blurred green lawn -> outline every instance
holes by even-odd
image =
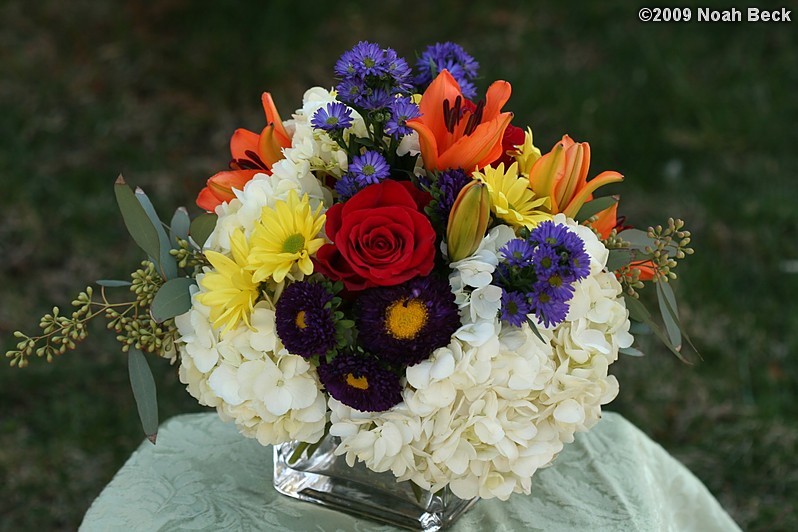
[[[615,366],[622,392],[611,408],[625,415],[693,470],[745,530],[797,530],[798,489],[798,208],[798,158],[794,146],[798,109],[798,24],[644,24],[637,20],[638,4],[586,2],[543,7],[524,2],[361,3],[133,1],[120,2],[6,0],[0,10],[0,347],[11,348],[13,330],[36,331],[37,319],[55,303],[65,307],[91,280],[124,276],[140,259],[116,211],[111,185],[119,173],[149,192],[164,215],[181,203],[198,212],[192,201],[205,179],[228,163],[228,137],[236,127],[261,128],[260,92],[270,90],[285,118],[297,106],[306,87],[332,84],[332,65],[340,53],[362,38],[393,47],[410,59],[427,44],[450,39],[461,43],[482,63],[482,90],[494,79],[508,79],[514,86],[510,105],[517,125],[533,125],[537,145],[546,150],[564,133],[592,143],[592,175],[610,168],[624,173],[622,210],[639,225],[657,224],[674,215],[688,220],[697,254],[679,268],[682,311],[705,360],[694,368],[683,365],[652,342],[647,358],[624,358]],[[97,329],[94,340],[50,365],[36,359],[27,370],[0,368],[0,530],[75,529],[93,499],[143,438],[127,380],[126,361],[111,336]],[[163,418],[198,408],[177,382],[175,368],[154,360]]]

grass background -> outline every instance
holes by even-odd
[[[192,199],[208,177],[228,163],[228,137],[236,127],[262,128],[261,91],[271,91],[285,118],[299,104],[303,90],[313,85],[332,86],[332,65],[339,54],[361,38],[381,42],[410,59],[428,43],[457,40],[482,63],[480,89],[496,78],[512,82],[515,125],[533,125],[537,145],[548,150],[564,132],[592,144],[592,175],[609,168],[624,173],[622,209],[638,226],[657,224],[674,215],[688,220],[697,253],[680,269],[677,290],[690,331],[705,360],[695,367],[684,366],[652,342],[647,358],[624,358],[613,368],[621,382],[621,395],[612,405],[695,472],[745,530],[796,530],[798,491],[798,225],[798,159],[794,146],[798,109],[798,24],[713,24],[691,23],[640,23],[635,2],[576,2],[544,7],[525,2],[353,2],[246,2],[5,0],[0,9],[0,347],[11,348],[13,330],[35,331],[38,318],[54,304],[65,306],[93,279],[124,277],[140,259],[116,211],[111,185],[119,173],[148,192],[164,217],[181,203],[198,213]],[[96,328],[89,343],[49,365],[36,359],[27,370],[0,369],[0,530],[75,529],[89,504],[142,439],[123,356],[111,336]],[[155,360],[162,419],[199,408],[176,381],[175,368]],[[723,9],[741,6],[711,1],[702,5]]]

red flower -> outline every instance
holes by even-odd
[[[377,286],[394,286],[417,276],[427,276],[431,271],[434,264],[436,235],[428,218],[419,211],[420,207],[411,191],[413,187],[412,183],[387,180],[381,183],[368,186],[343,204],[335,204],[327,212],[326,234],[333,244],[326,244],[318,250],[315,260],[317,270],[334,280],[342,280],[348,290],[354,291]]]

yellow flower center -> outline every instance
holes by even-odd
[[[414,338],[421,330],[426,325],[428,316],[426,305],[421,301],[417,299],[408,300],[404,298],[392,303],[386,310],[385,325],[385,329],[392,337],[402,340],[406,340]]]
[[[308,326],[307,325],[305,321],[305,312],[304,310],[300,310],[297,314],[295,320],[295,325],[300,329],[304,329]]]
[[[304,247],[305,241],[305,237],[301,234],[295,233],[284,240],[282,247],[282,251],[288,253],[299,253]]]
[[[346,376],[346,383],[350,386],[357,389],[362,390],[367,390],[369,386],[367,378],[364,376],[358,377],[354,377],[352,373],[348,373]]]

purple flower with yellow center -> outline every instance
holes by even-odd
[[[367,94],[361,99],[360,104],[365,110],[373,111],[388,108],[392,102],[393,98],[385,89],[377,88],[367,92]]]
[[[385,123],[385,132],[390,135],[397,138],[410,134],[414,131],[410,127],[406,125],[407,121],[421,116],[419,106],[408,97],[398,97],[393,100],[390,106],[391,118]]]
[[[532,245],[537,246],[536,254],[541,256],[539,260],[536,256],[536,262],[540,263],[538,270],[540,275],[545,271],[557,271],[561,277],[569,282],[573,282],[588,276],[589,272],[590,259],[585,250],[584,243],[578,235],[568,229],[567,226],[547,221],[540,224],[532,231],[527,239]],[[554,259],[556,254],[556,261],[550,270],[547,266],[549,261],[543,258]]]
[[[276,332],[283,344],[292,353],[307,358],[325,354],[337,345],[335,322],[331,307],[333,295],[321,284],[304,281],[291,283],[286,287],[277,302],[275,312]]]
[[[358,340],[363,347],[397,368],[416,364],[428,358],[435,349],[448,345],[452,335],[460,325],[459,313],[447,280],[437,277],[430,276],[411,280],[397,286],[373,288],[363,292],[356,303],[359,310],[357,324],[359,333]]]
[[[312,118],[311,123],[316,129],[320,129],[325,131],[342,130],[349,128],[353,123],[351,111],[345,104],[338,102],[332,102],[323,107],[318,109],[314,114]]]
[[[527,300],[527,296],[520,292],[503,290],[501,301],[501,319],[516,327],[520,327],[527,319],[527,315],[533,310]]]
[[[354,105],[358,104],[363,98],[367,90],[364,81],[359,79],[345,79],[336,85],[337,98],[343,102]]]
[[[503,255],[506,263],[510,266],[521,267],[523,268],[532,264],[533,257],[535,256],[535,249],[526,241],[522,239],[513,239],[499,250]]]
[[[360,186],[364,187],[369,184],[377,184],[390,175],[390,167],[384,157],[376,151],[366,151],[363,155],[355,156],[349,166],[349,172]]]
[[[421,55],[416,63],[417,75],[414,81],[421,91],[425,89],[442,70],[447,69],[458,83],[464,96],[469,99],[473,99],[476,95],[476,88],[471,82],[477,75],[479,64],[460,45],[450,42],[437,43],[428,47]]]
[[[322,361],[317,369],[320,381],[331,396],[345,405],[363,412],[378,412],[387,410],[402,401],[400,378],[395,372],[386,368],[374,357],[367,355],[360,355],[352,353],[340,353],[330,362]]]
[[[571,298],[572,292],[568,293],[567,299],[563,297],[567,291],[559,290],[550,287],[546,281],[542,281],[535,284],[531,292],[527,294],[527,298],[532,301],[533,312],[547,328],[560,323],[565,320],[568,312],[569,306],[567,302]]]

